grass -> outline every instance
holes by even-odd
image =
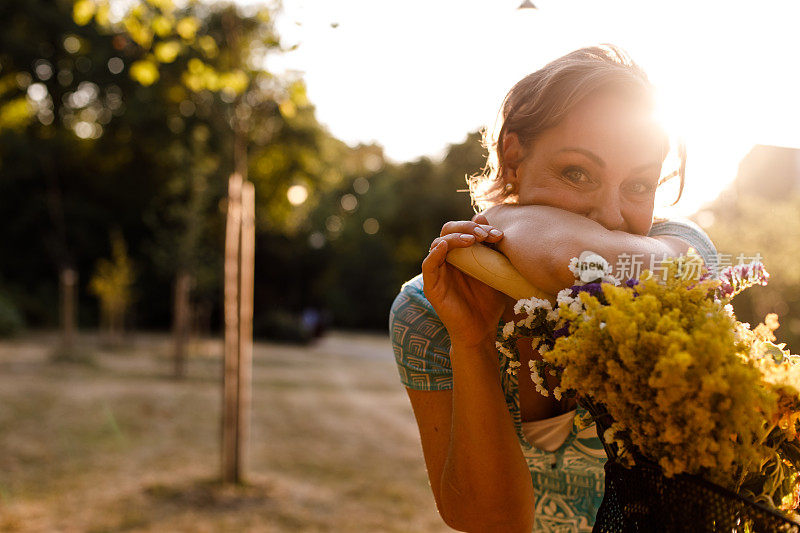
[[[17,532],[206,532],[337,532],[341,531],[398,532],[449,531],[437,514],[427,480],[416,425],[404,390],[399,381],[387,338],[382,336],[334,333],[311,347],[258,343],[254,350],[252,423],[244,486],[223,486],[218,483],[221,392],[221,341],[212,339],[194,344],[186,380],[170,380],[169,337],[156,335],[135,335],[124,349],[106,350],[93,336],[83,336],[80,346],[92,364],[55,362],[52,356],[57,337],[43,332],[0,343],[0,531]]]

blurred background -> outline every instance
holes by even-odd
[[[670,207],[676,191],[664,189],[657,215],[689,217],[705,228],[722,254],[761,256],[772,278],[733,301],[740,319],[756,324],[770,311],[780,314],[779,339],[800,350],[800,109],[796,63],[800,8],[789,2],[742,3],[539,1],[534,7],[514,1],[379,2],[112,0],[0,0],[0,236],[0,531],[443,531],[428,487],[413,415],[397,376],[387,334],[388,308],[403,282],[414,276],[443,222],[472,216],[464,177],[480,172],[485,160],[479,131],[492,123],[504,93],[523,75],[580,46],[610,41],[627,49],[660,89],[663,123],[688,141],[687,184],[680,202]],[[249,424],[239,483],[220,484],[226,220],[230,210],[229,177],[236,171],[254,186],[252,318],[252,408],[242,407]]]

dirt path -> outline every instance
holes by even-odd
[[[383,336],[335,332],[312,347],[258,344],[254,351],[252,432],[248,460],[248,486],[225,489],[214,482],[219,466],[220,340],[195,343],[186,381],[170,380],[169,339],[162,335],[136,335],[124,349],[105,351],[92,336],[81,340],[85,353],[91,355],[91,364],[54,364],[49,360],[55,336],[40,333],[0,344],[0,531],[43,532],[177,531],[330,532],[348,531],[429,532],[449,531],[438,517],[427,482],[416,427],[405,393],[399,382],[388,340]]]

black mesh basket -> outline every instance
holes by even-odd
[[[628,468],[617,462],[616,446],[603,444],[609,459],[605,466],[605,494],[595,520],[594,533],[626,533],[631,532],[654,533],[680,532],[769,533],[800,533],[800,523],[795,522],[776,511],[747,499],[725,488],[693,475],[678,475],[668,479],[658,466],[645,460],[637,460],[636,467]],[[584,399],[580,401],[594,417],[601,438],[610,418],[603,407]]]
[[[770,533],[785,532],[800,533],[800,524],[793,522],[777,512],[742,497],[733,492],[695,476],[680,475],[669,478],[665,477],[659,468],[651,466],[638,466],[627,468],[610,459],[606,464],[605,495],[597,514],[593,532],[603,533],[640,532],[644,533],[679,532]]]

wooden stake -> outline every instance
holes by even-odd
[[[255,195],[253,182],[244,181],[242,188],[242,216],[240,257],[241,263],[240,271],[239,336],[238,395],[239,405],[238,460],[240,481],[244,476],[250,425],[252,379],[253,321],[255,229],[254,225],[255,209]]]
[[[190,305],[191,275],[183,269],[177,273],[174,287],[173,330],[174,352],[174,377],[179,379],[185,377],[186,365],[186,355],[190,321]]]
[[[229,180],[228,206],[226,228],[224,275],[224,316],[225,322],[224,369],[222,424],[222,481],[226,483],[238,483],[240,479],[238,442],[240,422],[239,387],[240,322],[240,300],[239,296],[240,282],[240,257],[242,206],[241,202],[242,178],[240,174],[234,173]]]
[[[74,341],[76,321],[76,301],[77,273],[72,268],[63,268],[60,273],[61,314],[62,344],[62,353],[65,355],[72,355],[74,347]]]

